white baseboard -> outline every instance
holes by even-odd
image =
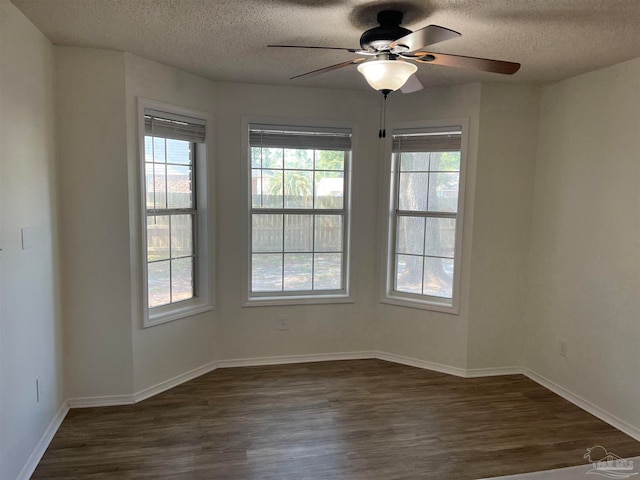
[[[470,369],[464,369],[397,355],[379,351],[375,353],[375,358],[388,361],[467,378],[472,378],[507,375],[522,374],[547,389],[555,393],[573,404],[640,442],[640,428],[636,427],[621,419],[574,393],[550,380],[525,367],[505,367]]]
[[[365,351],[359,352],[342,352],[318,354],[302,355],[275,356],[271,357],[262,357],[243,359],[234,359],[218,361],[216,365],[220,368],[248,367],[253,366],[274,365],[331,361],[369,359],[375,358],[375,352]]]
[[[244,359],[233,359],[209,363],[144,389],[131,395],[118,395],[74,398],[68,400],[69,408],[86,408],[125,405],[134,404],[175,387],[219,368],[224,368],[271,365],[317,362],[343,360],[366,359],[375,358],[374,352],[339,352],[334,353],[303,355],[296,355],[252,358]]]
[[[41,459],[50,443],[63,421],[69,411],[69,406],[67,401],[64,401],[45,431],[27,461],[18,475],[17,480],[29,480],[37,467]]]
[[[181,384],[196,378],[204,374],[211,372],[217,368],[217,362],[211,362],[179,375],[144,389],[131,395],[118,395],[87,397],[83,397],[68,399],[69,408],[87,408],[126,405],[134,404],[175,387]]]
[[[218,364],[215,361],[201,366],[167,380],[161,382],[155,385],[149,387],[133,394],[133,403],[136,403],[168,390],[188,381],[192,380],[200,376],[210,372],[218,368]]]
[[[452,375],[460,377],[466,377],[466,370],[462,368],[450,366],[442,364],[417,359],[379,351],[375,351],[375,358],[387,361],[401,364]]]
[[[635,440],[640,441],[640,429],[628,423],[585,399],[552,381],[527,368],[523,368],[522,373],[535,382],[562,397],[568,401],[598,418],[608,424],[634,438]]]
[[[127,405],[135,403],[133,395],[108,395],[106,396],[82,397],[68,399],[69,408],[86,408],[101,407]]]
[[[502,367],[488,368],[466,369],[465,372],[465,377],[470,378],[489,377],[494,376],[515,375],[523,373],[523,368],[518,366],[516,367]]]

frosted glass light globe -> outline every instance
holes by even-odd
[[[363,75],[371,87],[377,90],[387,90],[394,91],[400,88],[405,84],[409,77],[417,71],[417,66],[411,63],[395,60],[375,60],[362,63],[356,68]]]

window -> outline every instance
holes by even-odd
[[[464,167],[462,143],[464,134],[462,125],[451,125],[426,128],[398,129],[393,131],[392,146],[391,204],[389,226],[389,253],[387,261],[386,298],[394,303],[453,312],[457,310],[461,237],[462,183]]]
[[[144,107],[143,111],[144,129],[143,155],[144,255],[145,301],[146,307],[145,326],[156,324],[193,314],[209,308],[207,252],[206,237],[206,194],[206,150],[205,145],[206,123],[204,119]]]
[[[251,124],[249,128],[250,206],[249,300],[321,298],[347,297],[349,175],[351,155],[351,133],[349,129],[312,128]]]

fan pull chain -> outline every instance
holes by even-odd
[[[382,117],[383,119],[383,102],[384,100],[382,95],[381,94],[380,101],[380,107],[379,126],[379,138],[382,138],[383,122]]]
[[[383,104],[384,104],[382,120],[382,128],[383,126],[382,133],[382,138],[386,138],[386,117],[387,101],[387,97],[388,93],[387,92],[383,92]]]
[[[386,137],[386,113],[387,97],[391,90],[382,90],[381,102],[380,119],[380,123],[379,138],[381,139]]]

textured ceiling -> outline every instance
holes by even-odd
[[[413,1],[257,0],[11,0],[54,44],[103,48],[125,51],[214,79],[255,83],[358,89],[370,89],[354,66],[315,77],[287,80],[291,76],[354,58],[349,52],[267,48],[266,44],[279,43],[357,48],[362,31],[375,26],[375,12],[390,7],[403,11],[405,16],[404,26],[412,31],[433,23],[461,32],[462,37],[433,46],[435,52],[477,56],[519,62],[523,68],[512,77],[434,65],[419,65],[418,76],[425,86],[495,80],[541,82],[555,81],[640,56],[640,0],[417,0]]]

